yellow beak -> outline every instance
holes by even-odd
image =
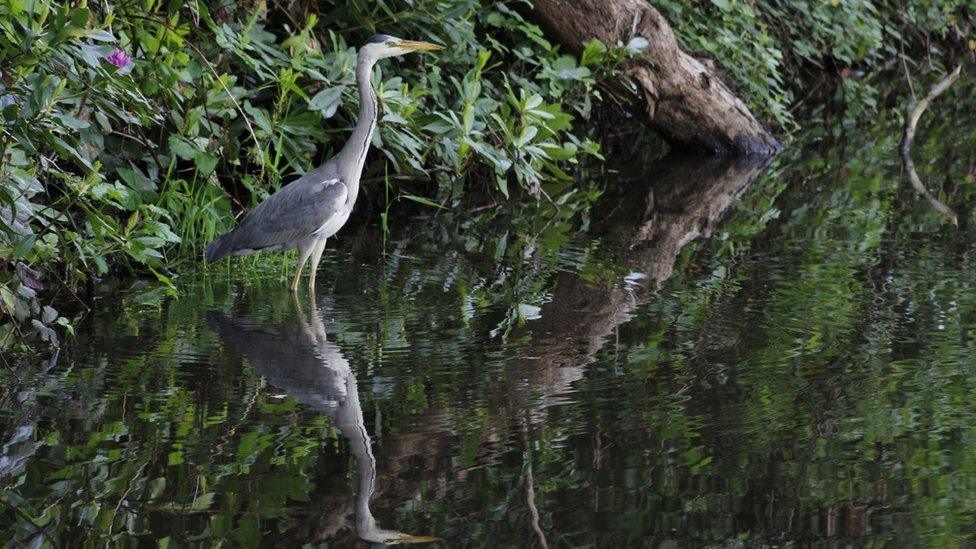
[[[419,41],[413,41],[403,40],[397,45],[401,48],[413,51],[437,51],[445,49],[443,46],[427,42]]]

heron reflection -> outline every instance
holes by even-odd
[[[306,317],[293,293],[292,301],[297,317],[296,324],[255,324],[244,318],[233,318],[215,311],[208,312],[207,324],[221,339],[248,359],[256,373],[264,377],[268,384],[294,397],[298,402],[329,417],[347,441],[357,465],[358,488],[355,502],[356,532],[361,539],[372,543],[395,544],[430,542],[440,539],[427,536],[415,536],[379,528],[368,505],[376,487],[376,460],[372,452],[370,436],[365,427],[355,374],[337,345],[329,341],[312,294],[310,316]]]

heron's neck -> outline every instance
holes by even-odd
[[[376,61],[369,56],[360,54],[357,62],[356,73],[356,81],[359,92],[360,108],[356,124],[349,140],[339,154],[345,162],[345,166],[351,166],[352,173],[348,174],[354,180],[358,182],[376,125],[378,114],[377,100],[371,82],[372,68]]]

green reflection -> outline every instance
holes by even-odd
[[[296,311],[297,323],[271,324],[252,324],[247,317],[235,319],[219,313],[207,314],[207,326],[221,337],[222,341],[245,356],[254,371],[273,387],[281,390],[308,408],[324,414],[343,435],[349,451],[355,459],[358,484],[355,505],[355,526],[357,534],[365,541],[388,544],[431,542],[439,539],[427,536],[414,536],[379,528],[369,506],[375,487],[377,472],[369,434],[364,423],[356,377],[338,346],[329,341],[317,310],[315,297],[312,293],[310,317],[306,317],[295,295],[291,295]],[[340,523],[335,527],[336,531],[343,529]]]
[[[896,150],[899,121],[882,119],[842,135],[817,130],[770,166],[755,162],[672,158],[621,177],[590,211],[520,213],[493,219],[440,217],[393,229],[384,244],[369,227],[326,256],[316,299],[300,298],[312,315],[296,310],[287,291],[285,262],[248,264],[249,273],[190,273],[179,281],[182,297],[174,300],[152,287],[133,287],[104,302],[61,358],[0,371],[0,476],[3,480],[0,539],[11,544],[138,542],[257,544],[352,543],[375,522],[391,530],[435,534],[447,544],[597,546],[742,544],[971,545],[976,496],[976,366],[972,345],[976,316],[972,246],[973,186],[966,182],[976,161],[976,140],[959,115],[927,127],[916,144],[921,178],[961,215],[957,230],[902,180]]]

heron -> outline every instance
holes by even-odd
[[[311,258],[310,288],[314,288],[317,269],[327,241],[345,225],[355,205],[366,157],[378,119],[378,104],[371,82],[372,68],[379,60],[418,51],[438,51],[444,47],[428,42],[406,40],[383,34],[373,35],[359,50],[355,74],[360,104],[357,120],[349,139],[339,152],[320,166],[279,189],[245,217],[238,227],[218,237],[205,248],[205,259],[210,263],[228,256],[297,249],[299,258],[290,290],[297,291],[305,263]]]

